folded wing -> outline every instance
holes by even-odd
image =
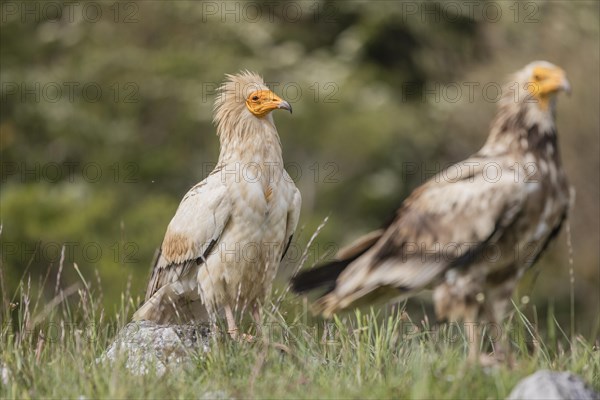
[[[453,166],[437,175],[413,192],[404,202],[393,220],[379,237],[372,234],[363,240],[363,246],[355,246],[359,251],[345,253],[343,258],[318,268],[304,272],[293,280],[293,288],[300,293],[323,285],[310,284],[311,279],[337,266],[335,283],[326,285],[327,292],[315,303],[315,309],[326,316],[349,307],[410,294],[431,284],[450,268],[457,268],[471,263],[486,246],[497,241],[519,213],[526,195],[525,184],[514,179],[515,173],[509,163],[494,162],[493,176],[489,159],[474,157]]]
[[[221,237],[229,221],[231,213],[231,202],[228,197],[227,188],[219,179],[219,174],[211,174],[208,178],[196,185],[185,195],[168,227],[146,291],[145,303],[134,315],[135,320],[153,320],[157,322],[164,322],[171,319],[173,311],[189,304],[200,302],[196,281],[196,272],[199,265],[203,264],[209,253],[218,246]],[[190,313],[195,314],[204,314],[204,308],[196,303]],[[169,304],[176,298],[179,304]],[[202,319],[205,315],[198,315],[196,319]]]

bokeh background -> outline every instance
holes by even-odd
[[[570,293],[575,295],[577,331],[589,335],[599,323],[599,228],[600,134],[599,3],[595,1],[511,2],[309,1],[208,2],[2,2],[0,48],[1,111],[0,115],[2,283],[6,302],[24,276],[34,287],[48,276],[46,298],[52,298],[64,245],[60,287],[67,287],[78,279],[73,262],[88,280],[99,282],[108,316],[128,287],[133,295],[142,297],[152,261],[168,223],[185,191],[206,176],[218,158],[218,142],[211,120],[215,89],[226,74],[249,68],[262,74],[274,90],[293,104],[294,114],[275,113],[286,162],[304,197],[299,236],[279,274],[281,286],[300,260],[300,253],[319,224],[329,215],[327,224],[309,250],[307,266],[313,264],[363,232],[378,227],[416,186],[440,169],[475,152],[483,143],[496,108],[497,86],[530,61],[545,59],[566,69],[574,94],[558,99],[558,132],[564,164],[578,195],[570,222],[575,289],[571,289],[569,251],[565,229],[521,285],[516,300],[528,295],[541,315],[552,307],[561,325],[570,325]]]

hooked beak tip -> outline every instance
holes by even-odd
[[[572,90],[570,82],[565,78],[563,80],[561,85],[563,90],[564,90],[567,95],[571,95]]]
[[[279,109],[283,109],[288,110],[292,115],[292,107],[287,101],[283,100],[279,103],[279,104],[277,108]]]

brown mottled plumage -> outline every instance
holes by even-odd
[[[468,159],[447,169],[419,187],[403,202],[394,219],[385,229],[375,232],[340,252],[337,261],[302,273],[292,280],[294,291],[303,292],[321,288],[325,292],[315,304],[315,310],[327,317],[339,311],[378,300],[406,298],[426,288],[432,288],[435,308],[439,318],[475,323],[482,321],[498,323],[522,274],[536,261],[549,242],[558,232],[566,216],[570,200],[570,191],[558,152],[555,123],[555,93],[570,89],[563,70],[547,62],[534,62],[515,74],[511,82],[519,82],[519,90],[515,93],[513,85],[507,85],[487,141],[481,150]],[[479,334],[475,333],[470,339],[470,358],[477,358]]]
[[[290,105],[270,91],[258,75],[246,71],[236,75],[227,75],[227,80],[221,87],[215,106],[215,121],[221,149],[218,164],[207,178],[193,187],[184,197],[168,227],[146,293],[146,301],[134,315],[134,320],[151,320],[159,323],[205,321],[224,310],[230,332],[236,334],[235,311],[252,310],[254,318],[258,317],[258,308],[268,294],[278,266],[298,223],[301,200],[300,193],[284,169],[280,139],[270,112],[275,109],[291,109]]]

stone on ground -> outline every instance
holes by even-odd
[[[520,400],[524,399],[531,400],[599,400],[600,394],[591,389],[580,377],[569,372],[557,372],[545,370],[541,370],[523,379],[517,384],[508,397],[509,400]]]
[[[189,365],[195,356],[209,351],[209,341],[211,333],[209,327],[205,326],[183,325],[160,325],[147,321],[131,322],[120,331],[113,342],[99,359],[99,362],[123,360],[127,369],[132,373],[138,375],[145,375],[154,369],[157,375],[162,376],[167,370],[185,367]]]

